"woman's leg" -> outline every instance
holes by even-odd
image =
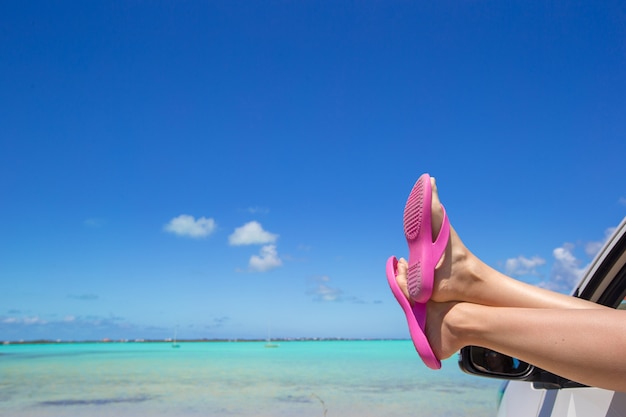
[[[467,303],[442,303],[430,302],[428,309],[427,336],[436,355],[441,359],[449,357],[464,346],[471,345],[483,346],[520,359],[556,374],[587,385],[626,392],[626,361],[623,356],[626,345],[626,311],[605,308],[591,309],[545,309],[505,307],[496,307]]]

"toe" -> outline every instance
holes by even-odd
[[[408,289],[407,279],[408,263],[404,258],[399,258],[397,266],[397,273],[396,280],[399,286],[406,298],[410,300]]]

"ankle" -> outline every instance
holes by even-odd
[[[444,267],[440,271],[442,278],[439,294],[432,298],[436,301],[444,302],[449,301],[474,301],[469,298],[474,291],[473,287],[480,279],[480,264],[476,257],[471,254],[463,245],[445,256],[450,256],[451,262]]]
[[[443,324],[449,336],[449,348],[455,352],[465,346],[474,344],[477,339],[478,330],[475,307],[481,307],[470,303],[461,302],[452,304],[444,317]]]
[[[484,294],[486,283],[485,279],[490,276],[488,269],[492,269],[469,251],[465,255],[463,269],[465,272],[465,290],[462,297],[458,301],[463,301],[481,304],[484,302]]]

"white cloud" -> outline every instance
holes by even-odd
[[[32,317],[24,317],[20,318],[14,317],[7,317],[3,318],[1,322],[4,324],[17,324],[30,325],[43,324],[47,324],[47,321],[42,319],[36,315]]]
[[[269,209],[268,208],[255,206],[256,207],[249,207],[245,210],[249,213],[252,214],[265,214],[269,213]]]
[[[588,256],[593,257],[600,251],[604,244],[605,243],[601,242],[597,241],[598,242],[588,242],[585,246],[585,252]]]
[[[170,222],[164,226],[164,230],[177,235],[195,238],[201,238],[209,236],[216,228],[216,224],[213,218],[200,217],[196,220],[193,216],[183,214],[170,220]]]
[[[315,296],[316,299],[320,301],[330,302],[339,301],[341,298],[342,292],[340,289],[331,287],[324,284],[318,284],[317,287],[310,291],[309,293]]]
[[[605,234],[603,240],[594,242],[588,242],[585,246],[585,253],[591,257],[595,257],[615,231],[617,227],[610,227],[605,230]]]
[[[567,243],[553,250],[554,262],[551,273],[550,282],[546,283],[545,287],[558,291],[566,292],[571,290],[580,280],[585,272],[586,266],[581,267],[581,261],[577,259],[573,253],[574,245]]]
[[[258,272],[264,272],[278,267],[282,265],[282,262],[278,255],[275,245],[266,245],[261,248],[259,256],[254,255],[250,258],[249,263],[249,267],[251,271]]]
[[[505,265],[505,273],[512,276],[529,275],[538,275],[536,268],[545,264],[546,262],[545,260],[537,256],[535,256],[529,259],[523,256],[519,256],[516,258],[511,258],[506,260]]]
[[[590,265],[589,260],[594,258],[602,248],[608,241],[615,231],[617,227],[610,227],[605,230],[604,235],[601,241],[592,241],[575,245],[570,243],[566,243],[559,247],[553,250],[554,263],[553,263],[549,281],[540,283],[540,286],[553,290],[561,292],[568,293],[577,285],[584,275]],[[577,246],[581,247],[589,258],[586,262],[577,258],[574,251]]]
[[[618,201],[620,205],[626,206],[626,197],[620,197]]]
[[[317,276],[310,279],[314,283],[314,287],[310,288],[307,292],[308,295],[312,295],[316,301],[331,302],[335,302],[342,301],[342,297],[343,291],[338,288],[335,288],[330,285],[330,277],[323,275],[325,276]]]
[[[229,243],[234,246],[258,244],[264,244],[273,243],[278,239],[278,235],[270,233],[264,230],[263,229],[261,224],[255,221],[252,221],[236,229],[229,237]]]
[[[325,302],[343,302],[359,304],[367,304],[369,303],[357,297],[347,294],[342,290],[331,285],[331,279],[327,276],[319,276],[311,278],[313,286],[307,290],[307,294],[313,296],[314,301]]]

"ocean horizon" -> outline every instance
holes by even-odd
[[[418,410],[420,416],[495,416],[500,381],[465,374],[458,368],[456,356],[444,361],[441,371],[432,371],[424,366],[409,340],[281,340],[271,340],[275,348],[267,348],[265,341],[245,340],[235,341],[178,341],[175,349],[171,342],[119,343],[86,342],[5,344],[0,346],[0,415],[23,417],[118,416],[122,417],[174,415],[184,417],[207,416],[405,416]]]

